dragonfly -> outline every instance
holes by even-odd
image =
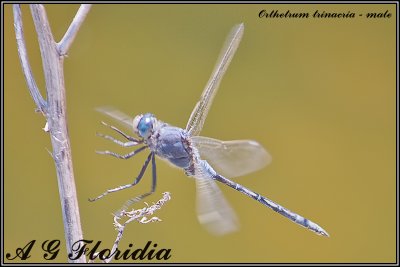
[[[214,70],[190,116],[185,129],[170,125],[158,119],[151,113],[140,114],[133,118],[112,107],[103,107],[98,110],[132,129],[137,137],[128,135],[114,126],[103,123],[127,140],[122,141],[108,135],[97,134],[123,147],[140,147],[125,155],[118,154],[110,151],[97,151],[98,153],[112,156],[121,159],[128,159],[147,149],[151,150],[139,173],[132,183],[120,186],[106,191],[97,197],[89,200],[96,201],[111,193],[132,187],[140,182],[151,161],[152,175],[152,183],[150,191],[127,201],[120,211],[125,211],[128,206],[141,200],[155,192],[157,179],[156,168],[156,156],[183,170],[187,176],[193,177],[196,183],[197,199],[197,212],[199,221],[211,232],[215,234],[225,234],[236,230],[238,222],[235,213],[223,195],[216,182],[218,182],[238,191],[296,223],[322,236],[330,236],[327,232],[317,224],[293,212],[271,200],[229,179],[245,175],[261,169],[271,162],[271,156],[258,142],[251,140],[245,140],[223,141],[199,135],[218,89],[222,78],[228,67],[238,47],[244,33],[244,23],[234,26],[229,34],[221,51]]]

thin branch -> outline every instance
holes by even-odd
[[[37,107],[37,109],[43,113],[47,113],[47,104],[40,92],[33,76],[27,53],[25,41],[24,37],[22,20],[21,11],[20,5],[15,4],[14,6],[13,4],[14,24],[15,30],[19,57],[24,75],[28,86],[29,91]]]
[[[90,4],[82,4],[79,9],[77,13],[67,31],[60,42],[57,44],[58,50],[60,55],[63,56],[67,54],[69,49],[73,42],[80,27],[84,21],[92,5]]]

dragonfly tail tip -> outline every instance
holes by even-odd
[[[327,231],[326,231],[320,227],[319,232],[318,230],[317,234],[323,236],[330,237],[330,236]]]

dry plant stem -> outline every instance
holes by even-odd
[[[67,251],[71,254],[71,249],[74,242],[83,239],[73,170],[70,143],[68,133],[66,117],[66,104],[64,80],[63,67],[63,62],[64,56],[67,52],[90,6],[85,7],[83,11],[77,14],[74,20],[76,24],[68,29],[67,33],[60,45],[63,50],[63,54],[59,54],[59,49],[53,37],[44,7],[42,5],[32,4],[30,6],[37,34],[41,53],[46,85],[47,99],[47,103],[40,94],[32,74],[28,60],[23,33],[22,26],[21,10],[19,5],[14,5],[14,21],[19,55],[25,77],[31,94],[38,108],[46,116],[53,149],[52,156],[54,160],[56,168],[60,198],[62,210]],[[87,259],[83,256],[80,258],[69,262],[85,263]]]

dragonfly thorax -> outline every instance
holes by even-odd
[[[156,119],[153,114],[149,113],[138,115],[134,118],[133,123],[133,129],[136,134],[143,138],[147,139],[151,134],[153,130],[154,123]]]

